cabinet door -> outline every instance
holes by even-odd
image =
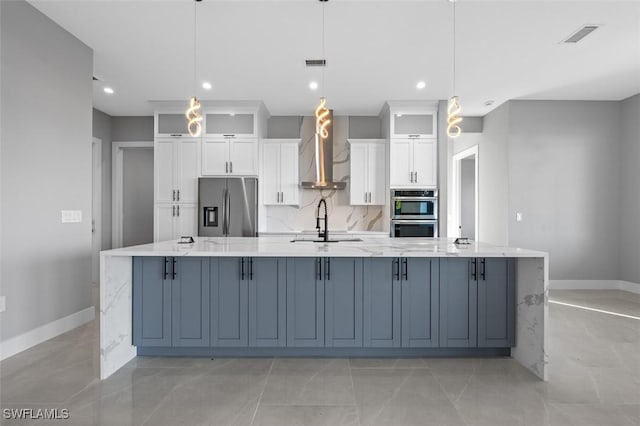
[[[211,345],[218,347],[243,347],[248,345],[248,288],[245,270],[245,279],[242,278],[242,258],[224,258],[211,258],[210,269],[211,297]]]
[[[197,212],[198,214],[198,204],[177,204],[176,209],[177,213],[175,225],[174,238],[179,238],[182,236],[197,236],[198,232],[197,226],[198,224]]]
[[[416,184],[422,187],[433,187],[437,186],[437,148],[436,139],[430,140],[417,140],[413,142],[413,160]]]
[[[229,157],[230,165],[229,171],[231,175],[248,176],[257,176],[257,139],[231,139],[229,142]]]
[[[323,266],[320,258],[287,258],[287,346],[298,347],[318,347],[324,345],[324,289],[322,277]]]
[[[156,135],[172,136],[189,135],[187,125],[187,121],[184,113],[162,113],[156,115],[155,121],[156,125]]]
[[[228,175],[228,163],[229,159],[228,146],[228,141],[225,139],[211,139],[202,141],[202,175],[205,176]]]
[[[267,143],[263,145],[262,165],[262,173],[261,177],[262,183],[262,197],[264,205],[271,205],[280,204],[279,193],[281,189],[280,182],[280,144],[272,143]]]
[[[135,257],[133,261],[133,343],[137,346],[171,346],[171,280],[170,275],[165,273],[171,271],[170,258],[160,257]]]
[[[395,187],[412,186],[413,185],[411,174],[413,170],[412,165],[412,141],[408,140],[394,140],[392,139],[390,143],[390,187]]]
[[[176,166],[176,187],[178,191],[176,202],[198,203],[198,180],[200,164],[199,161],[199,153],[200,147],[198,141],[193,139],[176,141],[176,153],[177,157]]]
[[[299,205],[299,150],[298,143],[281,143],[279,168],[280,170],[280,186],[282,194],[281,204],[288,205]]]
[[[473,276],[475,269],[475,259],[464,258],[454,259],[440,259],[440,282],[444,284],[440,288],[440,334],[439,338],[441,347],[477,347],[477,282]]]
[[[479,259],[478,272],[478,347],[510,347],[515,345],[515,264],[513,259],[492,258]]]
[[[175,238],[175,231],[174,227],[175,221],[175,214],[176,210],[174,204],[155,204],[154,209],[154,241],[157,242],[170,240]]]
[[[210,338],[210,323],[209,270],[208,266],[209,262],[208,258],[188,257],[174,258],[175,277],[172,282],[172,324],[172,340],[173,346],[182,347],[204,347],[209,346]]]
[[[438,337],[439,293],[439,261],[425,258],[409,258],[401,259],[402,293],[402,347],[435,347],[439,345]]]
[[[367,183],[368,183],[367,174],[368,170],[367,165],[368,156],[367,155],[368,147],[366,143],[350,144],[350,205],[363,205],[368,204],[368,193],[369,189]]]
[[[363,296],[362,259],[346,258],[325,258],[325,339],[327,347],[362,347],[362,314]]]
[[[367,165],[367,177],[369,196],[369,204],[376,205],[384,205],[386,201],[386,149],[385,145],[378,143],[374,144],[370,144],[367,153],[368,158]]]
[[[171,202],[175,201],[176,190],[177,190],[174,171],[175,163],[174,140],[157,140],[154,145],[154,181],[155,193],[154,202]]]
[[[247,276],[249,281],[249,346],[260,346],[277,347],[286,345],[286,259],[280,258],[252,258],[248,260]]]
[[[238,136],[242,135],[247,136],[256,136],[257,118],[255,113],[232,113],[227,112],[223,113],[206,113],[206,120],[205,131],[207,135],[217,135],[221,136],[228,135],[234,135]]]
[[[399,266],[390,258],[382,258],[380,259],[364,259],[364,269],[363,273],[364,279],[364,303],[363,307],[364,321],[364,347],[399,347],[401,342],[400,338],[401,328],[401,292],[400,281],[395,278]]]
[[[435,111],[414,112],[396,111],[392,116],[391,128],[392,137],[435,137],[437,133],[436,125],[437,123],[437,115]]]

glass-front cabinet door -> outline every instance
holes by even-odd
[[[437,113],[435,109],[434,110],[421,112],[396,110],[392,112],[391,123],[391,138],[403,138],[422,137],[429,138],[437,136]]]

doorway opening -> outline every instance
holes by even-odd
[[[92,273],[91,277],[93,285],[99,285],[99,270],[100,252],[102,248],[102,216],[101,212],[102,204],[102,141],[94,137],[92,140],[92,200],[91,221],[92,243]]]
[[[477,241],[479,240],[479,153],[478,144],[474,146],[454,155],[452,167],[453,175],[453,192],[452,196],[453,204],[453,215],[449,230],[451,236],[460,237],[465,237]]]

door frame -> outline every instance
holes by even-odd
[[[92,273],[91,277],[93,284],[99,284],[100,277],[99,264],[100,251],[102,250],[102,158],[102,140],[93,136],[91,141],[92,151],[92,204],[91,209],[92,231]],[[98,264],[98,270],[94,270],[94,265]]]
[[[475,155],[475,166],[474,168],[475,180],[474,184],[475,188],[475,233],[474,240],[478,242],[480,233],[479,232],[479,145],[475,145],[452,156],[452,205],[453,209],[448,231],[450,236],[460,237],[461,211],[461,161]]]
[[[122,247],[123,241],[123,165],[124,150],[132,148],[154,148],[154,141],[120,141],[118,142],[112,142],[112,248],[118,248]]]

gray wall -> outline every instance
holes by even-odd
[[[2,341],[91,306],[91,196],[92,50],[24,1],[2,1],[0,26],[1,54],[0,60],[2,119],[1,137],[2,149],[2,260],[1,293],[7,296],[7,310],[3,314]],[[60,210],[82,210],[83,223],[61,224]]]
[[[153,183],[154,177],[154,153],[153,148],[132,148],[124,151],[123,161],[123,246],[125,247],[153,242],[153,217],[154,187]]]
[[[552,279],[617,279],[619,275],[619,228],[618,224],[620,164],[619,102],[569,101],[510,101],[509,141],[509,245],[549,251],[550,257],[550,274]],[[523,222],[515,222],[516,212],[523,212]]]
[[[93,136],[101,139],[103,147],[102,170],[103,181],[102,186],[102,249],[110,249],[112,245],[112,141],[125,142],[154,141],[153,116],[110,116],[94,108],[93,113],[94,120],[93,127]]]
[[[621,164],[620,170],[621,176],[620,213],[620,279],[631,282],[640,283],[640,150],[640,94],[621,102],[621,144],[620,148]]]
[[[105,113],[94,108],[93,111],[93,136],[102,141],[102,156],[101,160],[102,174],[102,183],[101,212],[102,239],[101,246],[103,250],[110,249],[112,245],[111,224],[111,163],[112,117]]]

